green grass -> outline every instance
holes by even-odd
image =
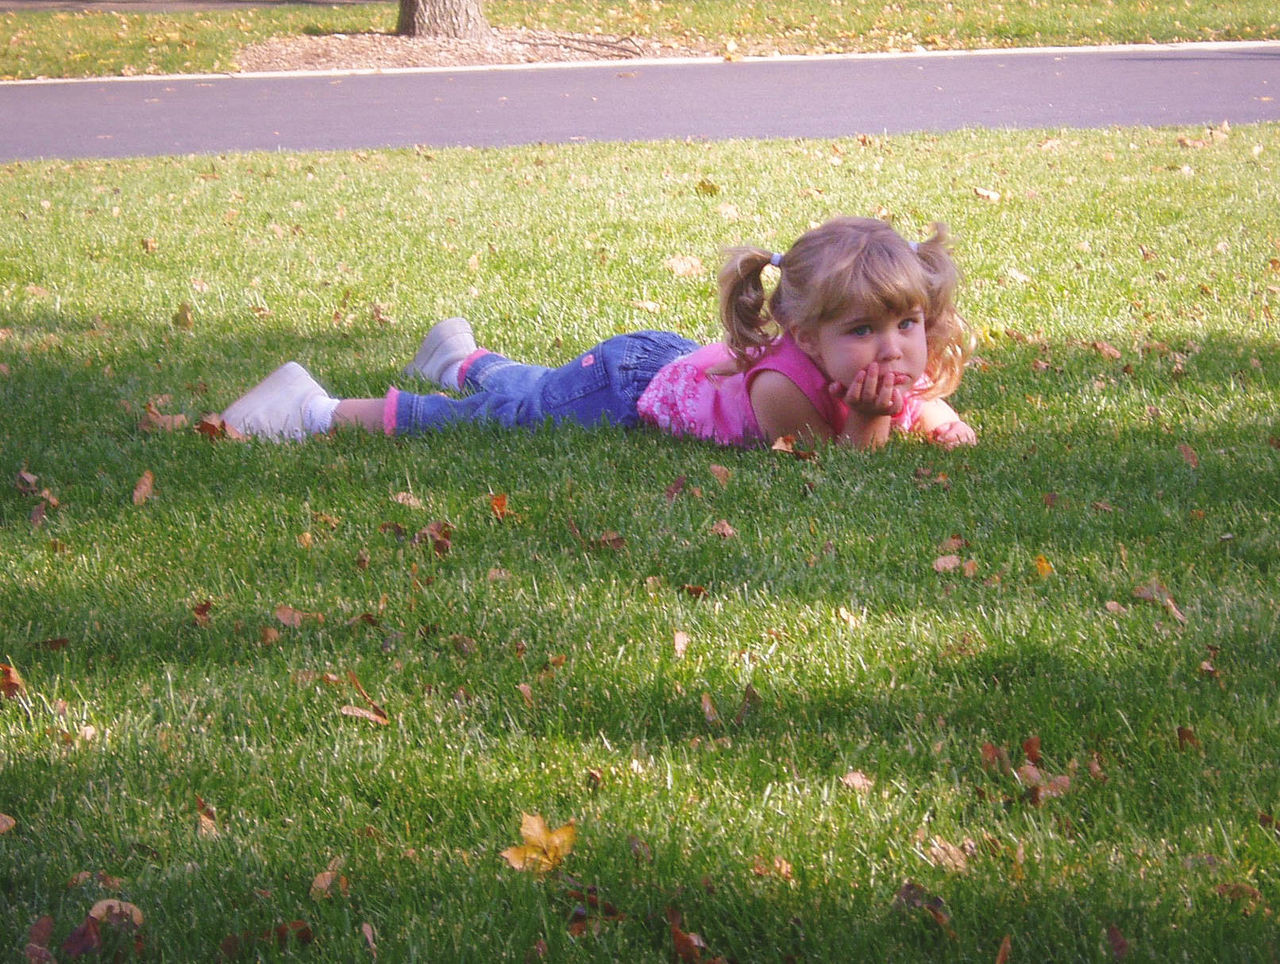
[[[957,4],[937,2],[894,4],[794,0],[784,5],[734,0],[650,0],[619,3],[494,0],[485,5],[486,16],[494,27],[526,27],[568,32],[650,37],[693,49],[736,56],[1025,46],[1280,39],[1280,24],[1272,0],[1150,2],[1146,0],[1087,0],[1077,3],[1013,3]],[[8,12],[0,16],[0,79],[233,71],[243,46],[277,36],[394,31],[397,7],[392,3],[326,7],[291,6],[268,8],[228,3],[226,10],[164,14]]]
[[[741,960],[993,960],[1007,934],[1016,960],[1110,960],[1122,939],[1130,960],[1271,961],[1280,953],[1280,852],[1277,702],[1280,238],[1275,197],[1280,127],[1266,124],[1210,140],[1202,130],[978,132],[831,142],[618,145],[36,163],[0,167],[0,658],[25,678],[24,692],[0,703],[0,809],[17,823],[0,837],[0,933],[11,956],[47,913],[56,950],[100,897],[117,896],[143,912],[144,959],[216,959],[223,940],[247,933],[243,957],[362,960],[367,922],[383,960],[528,960],[639,960],[671,959],[670,907],[715,955]],[[825,450],[813,462],[613,431],[504,432],[475,427],[408,442],[345,434],[300,445],[240,444],[139,427],[146,401],[193,419],[218,410],[283,358],[298,357],[339,394],[381,394],[433,319],[463,311],[490,346],[551,363],[613,332],[654,325],[713,338],[711,275],[720,245],[748,239],[779,247],[830,214],[880,211],[912,238],[938,218],[954,227],[967,279],[962,303],[983,341],[955,401],[981,433],[978,448],[950,453],[902,439],[873,454]],[[522,811],[579,827],[575,851],[546,879],[510,869],[498,854],[518,841]],[[1037,735],[1045,775],[1070,778],[1064,794],[1037,798],[1016,774],[983,766],[983,744],[1005,749],[1015,770]],[[448,555],[396,538],[439,519],[454,526]],[[253,935],[303,920],[315,942],[279,952]],[[568,930],[588,886],[623,916],[592,912],[583,937]],[[385,727],[340,712],[364,702],[347,673],[389,714]],[[946,927],[900,890],[907,880],[945,903]],[[347,886],[313,898],[312,881],[337,858]],[[676,278],[663,263],[675,254],[702,258],[702,277]],[[288,629],[274,615],[281,604],[325,616]],[[934,560],[953,551],[977,570],[936,573]],[[216,835],[200,834],[197,796],[216,811]],[[1168,590],[1173,608],[1134,595],[1154,582]],[[130,496],[149,470],[156,493],[140,506]],[[491,495],[506,494],[512,515],[496,518]],[[874,781],[866,791],[844,785],[851,770]],[[43,489],[58,502],[33,526]]]

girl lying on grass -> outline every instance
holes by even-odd
[[[731,248],[719,277],[720,314],[726,339],[704,347],[672,333],[648,331],[612,337],[559,369],[521,364],[477,346],[468,321],[456,317],[433,326],[405,373],[466,393],[460,399],[440,394],[417,395],[391,388],[384,398],[334,399],[296,362],[287,362],[222,413],[225,424],[245,434],[297,439],[347,424],[390,435],[419,434],[457,422],[492,421],[510,427],[535,427],[547,421],[631,426],[649,424],[676,436],[692,435],[727,445],[756,446],[787,435],[809,442],[827,439],[861,448],[882,445],[893,429],[915,432],[945,447],[976,442],[976,434],[944,400],[959,384],[972,339],[954,304],[957,275],[943,224],[924,243],[909,243],[879,219],[836,218],[804,234],[784,255],[752,247]],[[778,283],[766,301],[763,273],[771,265],[780,270]]]

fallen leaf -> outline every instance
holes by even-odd
[[[527,707],[532,709],[534,705],[534,698],[532,688],[529,683],[520,683],[516,688],[521,695]]]
[[[1134,588],[1133,596],[1138,599],[1163,605],[1179,623],[1187,624],[1187,619],[1177,606],[1172,596],[1166,588],[1154,578],[1147,583]]]
[[[154,490],[154,475],[150,470],[146,470],[135,485],[132,495],[132,501],[135,506],[139,506],[145,503],[148,499],[152,497]]]
[[[673,645],[675,654],[677,658],[683,658],[686,652],[691,639],[688,633],[681,631],[675,631],[673,639]]]
[[[704,717],[709,725],[717,725],[722,721],[710,694],[704,692],[701,697],[701,705]]]
[[[313,900],[319,900],[329,898],[335,885],[344,898],[349,892],[349,883],[346,877],[340,872],[344,862],[343,857],[335,857],[330,862],[326,870],[316,875],[310,887],[310,895]]]
[[[737,536],[737,530],[726,520],[722,519],[717,521],[712,525],[711,530],[713,533],[723,539],[733,538]]]
[[[510,513],[508,506],[508,498],[506,494],[491,494],[490,501],[490,506],[492,514],[499,520],[503,520],[507,518]]]
[[[704,273],[704,265],[699,257],[688,255],[678,255],[667,259],[664,263],[664,267],[678,277],[695,277]]]
[[[1032,736],[1023,742],[1022,747],[1027,760],[1031,763],[1038,766],[1041,762],[1040,750],[1041,742],[1039,736]]]
[[[1096,340],[1091,343],[1091,347],[1105,358],[1112,359],[1118,359],[1122,357],[1122,353],[1117,349],[1105,341]]]
[[[980,187],[976,187],[974,190],[975,195],[981,199],[992,203],[999,202],[1001,198],[1000,192],[995,190]]]
[[[841,779],[841,783],[847,788],[860,793],[869,793],[874,787],[874,781],[862,771],[858,770],[850,770]]]
[[[105,923],[117,925],[122,924],[130,924],[135,927],[141,927],[144,920],[141,910],[134,904],[112,898],[108,898],[95,903],[89,912],[89,917]]]
[[[220,950],[224,957],[233,959],[253,950],[254,945],[275,943],[279,949],[285,950],[291,938],[304,945],[310,945],[315,937],[306,921],[296,920],[286,924],[282,923],[271,929],[256,934],[248,931],[226,937],[220,943]]]
[[[760,696],[749,682],[745,687],[743,700],[734,718],[734,724],[740,726],[744,723],[748,715],[758,707],[762,701]]]
[[[1177,730],[1179,749],[1185,749],[1189,748],[1198,749],[1202,746],[1195,734],[1193,729],[1189,727],[1179,726]]]
[[[730,469],[718,464],[710,464],[709,470],[713,476],[723,488],[727,487],[731,474]]]
[[[930,861],[936,866],[954,873],[965,873],[968,869],[967,856],[962,849],[940,837],[934,836],[931,841],[929,853]]]
[[[426,507],[417,496],[409,492],[397,492],[392,497],[392,501],[416,510],[422,510]]]
[[[145,407],[143,416],[139,424],[141,430],[147,432],[159,430],[164,431],[176,431],[185,428],[190,421],[185,414],[163,414],[154,403],[148,402]]]
[[[698,934],[685,932],[682,928],[682,916],[679,910],[675,908],[668,908],[667,915],[675,952],[680,961],[686,964],[701,964],[703,951],[707,946],[705,942]]]
[[[7,833],[14,829],[17,824],[15,819],[7,814],[0,813],[0,835]]]
[[[375,959],[377,958],[377,951],[374,928],[370,923],[366,922],[361,924],[361,931],[371,956]]]
[[[665,490],[664,494],[668,503],[672,503],[684,489],[687,483],[687,476],[680,474]]]
[[[214,810],[197,794],[195,800],[198,819],[198,835],[202,837],[216,837],[219,833]]]
[[[1127,941],[1118,927],[1113,924],[1108,926],[1106,933],[1108,942],[1110,946],[1113,958],[1119,960],[1124,958],[1129,953],[1130,947],[1129,942]]]
[[[1042,554],[1036,556],[1035,563],[1037,571],[1041,578],[1046,578],[1055,571],[1051,562]]]
[[[1192,447],[1184,443],[1180,443],[1177,448],[1183,459],[1190,467],[1194,469],[1199,467],[1200,463],[1198,455]]]
[[[196,625],[202,628],[207,627],[210,623],[210,615],[212,604],[212,600],[206,600],[193,607],[193,619]]]
[[[101,950],[102,944],[99,922],[94,916],[87,916],[81,924],[69,934],[61,946],[62,952],[69,957],[74,958],[89,954],[95,954]]]
[[[275,610],[276,619],[284,625],[291,628],[300,628],[307,620],[314,620],[320,623],[324,623],[324,617],[322,613],[306,612],[281,603]]]
[[[1011,935],[1005,935],[1002,940],[995,959],[994,964],[1008,964],[1011,956],[1012,947],[1011,944]]]
[[[0,693],[7,699],[13,699],[25,692],[26,687],[24,681],[16,668],[6,664],[0,664]]]
[[[958,568],[962,565],[962,560],[958,555],[952,554],[937,557],[933,562],[933,569],[938,573],[944,573],[952,571]]]
[[[429,542],[438,557],[443,557],[448,554],[451,549],[451,536],[454,529],[450,523],[443,521],[434,521],[414,535],[410,544],[417,545]]]
[[[521,833],[524,844],[502,850],[501,856],[516,870],[530,870],[541,875],[556,868],[572,850],[576,839],[576,824],[571,820],[552,832],[541,815],[522,814]]]
[[[811,460],[816,458],[817,454],[815,450],[798,449],[795,436],[785,435],[776,439],[771,446],[772,450],[791,455],[798,460]]]
[[[174,326],[183,330],[191,330],[194,326],[194,316],[193,309],[190,303],[182,302],[171,319]]]

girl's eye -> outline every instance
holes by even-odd
[[[859,337],[864,337],[870,335],[872,331],[872,325],[862,324],[856,326],[851,329],[852,334]]]
[[[902,330],[909,330],[920,322],[915,316],[910,316],[902,319],[899,323],[899,328]]]

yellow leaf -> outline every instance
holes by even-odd
[[[1037,556],[1035,562],[1037,571],[1042,578],[1046,578],[1055,571],[1051,562],[1042,554]]]
[[[515,870],[530,870],[542,874],[556,868],[571,851],[576,840],[576,825],[572,820],[553,831],[548,826],[541,815],[522,814],[521,834],[524,841],[523,845],[508,848],[500,853]]]

